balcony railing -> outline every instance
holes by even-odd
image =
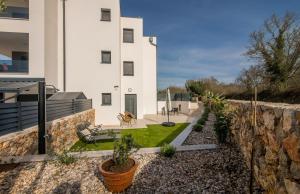
[[[28,60],[0,60],[0,73],[28,73],[29,68],[28,67]]]
[[[6,10],[2,12],[0,12],[0,18],[7,18],[24,19],[29,19],[29,8],[23,7],[16,7],[8,6]]]

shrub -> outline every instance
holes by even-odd
[[[124,135],[120,140],[116,141],[115,140],[113,155],[113,161],[115,166],[120,166],[125,165],[128,161],[129,156],[138,150],[140,147],[139,145],[135,143],[134,139],[131,134],[127,134],[129,135]]]
[[[68,151],[64,150],[62,154],[56,154],[57,157],[59,162],[63,164],[68,165],[74,163],[76,160],[73,156],[68,154]]]
[[[208,91],[203,98],[204,99],[204,103],[208,106],[211,111],[213,111],[216,116],[216,122],[214,127],[219,143],[226,143],[227,136],[229,132],[232,116],[235,114],[230,109],[227,102],[223,96],[221,95],[215,94],[212,92]],[[207,112],[203,113],[206,114],[206,113]]]
[[[161,148],[161,149],[160,151],[162,155],[166,157],[170,157],[170,158],[175,154],[176,150],[177,149],[173,146],[169,144],[164,144]]]
[[[215,125],[215,131],[218,138],[218,141],[221,143],[225,143],[226,141],[227,136],[229,129],[229,122],[230,122],[228,118],[224,115],[218,115],[217,118]]]
[[[206,121],[206,119],[202,118],[198,120],[197,123],[197,124],[202,125],[204,125]]]
[[[203,120],[206,121],[208,120],[208,114],[204,114],[202,117]]]
[[[197,124],[193,126],[193,130],[198,131],[196,132],[201,132],[202,131],[204,126],[201,124]]]

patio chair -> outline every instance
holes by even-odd
[[[166,115],[166,107],[162,107],[162,115]]]
[[[133,118],[127,116],[121,113],[120,112],[118,116],[117,116],[120,121],[120,125],[123,126],[125,124],[127,124],[129,126],[130,125],[131,127]]]
[[[103,129],[103,125],[98,125],[94,126],[90,126],[86,127],[91,133],[95,135],[107,133],[112,131],[112,132],[116,133],[120,133],[120,130],[118,129]]]
[[[122,138],[119,130],[107,129],[103,130],[97,130],[96,128],[92,128],[88,127],[82,128],[82,126],[79,126],[77,132],[79,138],[89,143],[91,142],[95,142],[101,140],[109,140]]]
[[[172,108],[171,112],[175,113],[174,114],[175,116],[176,114],[179,115],[179,108]]]
[[[134,122],[136,125],[137,120],[135,115],[130,112],[124,112],[124,115],[127,117],[131,118],[131,122]]]

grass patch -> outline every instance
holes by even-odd
[[[159,147],[166,143],[170,143],[176,137],[187,127],[189,123],[177,123],[175,126],[171,127],[165,127],[158,124],[159,125],[148,125],[147,128],[137,129],[126,129],[122,130],[121,134],[124,135],[131,134],[137,143],[142,147]],[[111,140],[107,140],[105,141],[99,141],[95,143],[88,143],[90,144],[80,141],[76,142],[71,148],[70,151],[81,151],[79,150],[86,151],[105,150],[109,150],[113,149],[114,142]]]

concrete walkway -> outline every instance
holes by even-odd
[[[4,164],[20,163],[33,162],[38,162],[55,160],[58,158],[54,156],[44,155],[29,155],[27,156],[14,156],[2,158],[1,163]],[[110,156],[113,154],[113,150],[105,150],[103,151],[93,151],[77,152],[73,152],[69,154],[73,156],[76,158],[94,158],[106,156]],[[211,150],[216,149],[219,147],[217,145],[213,144],[203,144],[199,145],[192,145],[180,146],[176,147],[176,151],[186,151],[205,150]],[[142,148],[132,156],[136,155],[141,154],[160,153],[160,147],[154,147],[150,148]]]

